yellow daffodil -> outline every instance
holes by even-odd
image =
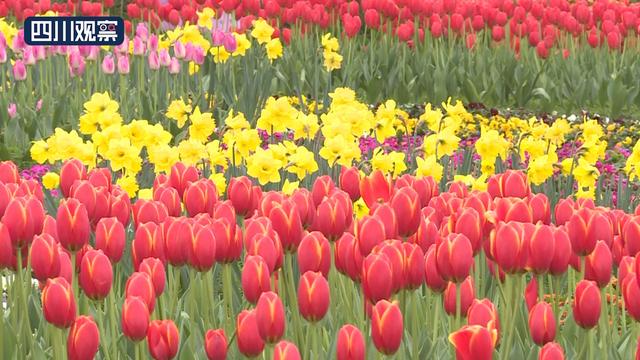
[[[270,61],[272,61],[281,57],[282,57],[283,53],[283,47],[281,42],[279,38],[274,38],[276,39],[271,39],[265,46],[267,57]]]
[[[274,32],[274,28],[269,25],[264,19],[259,19],[253,22],[253,29],[251,32],[251,36],[257,40],[259,44],[264,44],[269,42],[272,40],[271,38]]]
[[[55,189],[59,186],[60,180],[60,179],[59,175],[53,172],[47,172],[42,178],[42,183],[45,188],[49,190],[51,190]]]
[[[248,175],[258,180],[261,185],[264,185],[271,182],[279,182],[281,178],[279,171],[283,164],[279,161],[274,159],[270,150],[266,150],[259,148],[256,152],[247,158],[247,171]]]
[[[432,155],[425,158],[417,157],[416,160],[417,162],[416,177],[420,178],[429,176],[433,177],[436,182],[438,182],[442,179],[443,173],[443,167],[436,159],[435,155]]]
[[[181,128],[184,126],[192,109],[190,104],[185,103],[182,99],[178,99],[171,102],[167,110],[166,116],[170,119],[177,121],[178,127]]]

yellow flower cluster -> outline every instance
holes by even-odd
[[[324,67],[325,65],[326,70],[330,72],[334,70],[340,69],[343,58],[339,53],[339,43],[337,38],[333,37],[328,33],[322,37],[321,42],[323,49]]]
[[[251,32],[251,36],[255,38],[258,42],[260,44],[265,46],[267,57],[270,61],[272,61],[283,56],[283,47],[281,42],[279,38],[272,38],[275,29],[270,25],[263,19],[259,19],[253,22],[253,28]]]

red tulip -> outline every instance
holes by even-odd
[[[165,205],[167,212],[168,216],[177,217],[181,215],[182,211],[182,202],[179,194],[177,190],[173,188],[168,185],[162,185],[153,189],[153,200],[161,203]]]
[[[497,339],[497,331],[494,329],[488,329],[479,325],[466,325],[461,328],[449,336],[449,340],[454,346],[457,360],[489,360],[493,358],[494,349]]]
[[[329,243],[322,233],[315,231],[305,235],[300,244],[297,251],[297,256],[300,274],[309,271],[318,271],[322,273],[324,277],[328,277],[329,270],[331,266],[331,252]]]
[[[342,235],[350,224],[351,221],[347,222],[347,220],[351,220],[350,213],[347,216],[347,209],[344,208],[338,199],[337,199],[332,196],[328,197],[325,197],[317,207],[313,223],[311,228],[318,231],[328,238],[331,239],[335,239]]]
[[[180,336],[177,328],[175,324],[172,320],[154,320],[149,325],[147,332],[147,341],[149,352],[153,358],[157,360],[174,358],[177,354],[180,342]]]
[[[131,256],[135,270],[137,270],[142,260],[148,257],[153,257],[165,262],[165,249],[162,228],[154,222],[148,222],[140,225],[136,230],[134,238],[131,245]]]
[[[289,198],[294,203],[300,217],[302,225],[306,228],[313,224],[316,217],[316,206],[313,201],[311,192],[304,188],[298,188],[293,192]],[[335,190],[333,191],[330,197],[334,197],[333,194],[335,194]],[[350,200],[347,199],[350,205],[351,204]],[[345,213],[345,218],[348,215]],[[345,207],[344,209],[346,212],[347,210]]]
[[[259,332],[256,314],[257,310],[244,310],[237,315],[236,326],[237,345],[240,352],[247,357],[255,357],[262,353],[265,346],[264,341]]]
[[[527,242],[533,232],[534,225],[512,221],[507,223],[500,222],[496,226],[495,230],[491,232],[489,245],[491,250],[490,253],[495,261],[505,273],[516,273],[524,270],[529,256],[529,246]]]
[[[168,216],[168,212],[167,208],[163,203],[158,201],[138,199],[133,207],[133,216],[135,228],[142,224],[149,223],[161,224]]]
[[[489,193],[493,198],[498,197],[508,197],[525,198],[530,194],[530,190],[527,177],[525,173],[521,171],[509,170],[501,174],[494,175],[489,178],[487,189]]]
[[[625,303],[625,307],[630,316],[637,321],[640,321],[640,286],[638,282],[637,274],[633,273],[629,273],[622,281],[622,286],[621,286],[623,298]]]
[[[140,264],[138,271],[148,274],[152,281],[154,286],[154,290],[156,297],[160,296],[163,292],[165,288],[166,281],[166,277],[164,265],[159,259],[150,257],[144,259]]]
[[[364,338],[360,330],[356,327],[350,324],[342,326],[338,332],[336,347],[336,360],[364,360],[366,348]]]
[[[165,255],[168,262],[175,267],[181,266],[187,263],[190,251],[190,246],[194,237],[195,239],[195,230],[191,220],[183,217],[178,218],[168,218],[164,221],[162,226],[165,243]]]
[[[295,344],[288,341],[283,340],[275,345],[273,355],[273,360],[301,360],[301,356],[299,351]]]
[[[67,355],[69,360],[92,360],[97,353],[100,341],[100,336],[98,327],[93,319],[89,316],[78,316],[73,323],[69,331],[67,342]]]
[[[404,282],[405,288],[412,290],[413,289],[418,289],[425,282],[425,267],[424,254],[421,248],[417,245],[404,242],[406,243],[402,243],[403,252],[404,274]]]
[[[469,240],[465,235],[459,234],[450,234],[437,245],[436,252],[436,262],[439,274],[446,280],[457,282],[461,282],[469,275],[471,267],[473,264],[473,252],[471,244]]]
[[[613,226],[608,217],[599,211],[583,208],[572,215],[566,226],[572,245],[572,249],[576,255],[581,256],[590,254],[595,248],[597,240],[603,240],[607,244],[611,244],[613,240]]]
[[[147,273],[141,272],[134,272],[129,277],[125,285],[125,297],[140,297],[146,305],[150,313],[152,313],[155,306],[156,296],[152,279]]]
[[[207,356],[208,360],[225,360],[227,357],[227,341],[225,333],[223,329],[217,329],[215,330],[208,330],[205,335],[205,349]]]
[[[44,221],[44,209],[40,201],[33,197],[16,197],[10,200],[0,221],[4,224],[9,233],[11,242],[14,248],[21,248],[31,243],[34,235],[41,233]]]
[[[95,231],[95,248],[103,251],[113,263],[119,262],[123,254],[126,238],[126,233],[123,224],[118,221],[116,217],[111,217],[107,218],[103,218],[98,221]]]
[[[270,274],[272,274],[281,267],[283,259],[283,251],[279,239],[275,233],[273,238],[263,234],[259,234],[253,237],[253,244],[247,251],[247,255],[258,255],[262,257],[267,264]]]
[[[554,240],[554,251],[552,259],[549,268],[549,272],[554,275],[559,275],[564,273],[567,271],[572,252],[571,249],[571,243],[568,234],[564,228],[557,228],[553,230]]]
[[[533,306],[529,313],[529,321],[528,319],[530,333],[534,343],[540,346],[552,341],[555,339],[556,329],[556,323],[552,308],[548,303],[542,301]]]
[[[105,298],[110,292],[113,280],[113,271],[111,263],[106,255],[100,250],[89,250],[82,258],[79,276],[79,284],[85,294],[92,300],[100,300]]]
[[[543,193],[538,193],[530,196],[529,201],[529,205],[531,209],[533,217],[532,222],[535,223],[539,221],[543,223],[549,225],[551,217],[550,208],[550,203],[548,197]]]
[[[322,319],[328,311],[330,300],[330,291],[328,282],[324,276],[319,272],[307,271],[300,277],[297,295],[299,310],[301,314],[307,321],[316,322]]]
[[[585,257],[585,272],[584,277],[585,279],[595,281],[601,289],[608,284],[610,280],[613,267],[613,261],[611,251],[604,241],[598,240],[592,253]]]
[[[344,233],[336,242],[335,246],[334,259],[335,266],[338,271],[350,277],[354,282],[360,282],[363,258],[360,251],[358,243],[352,234],[348,233]]]
[[[396,213],[393,207],[388,203],[377,203],[373,205],[370,211],[370,214],[377,217],[383,223],[385,236],[384,239],[395,239],[399,237],[398,215]]]
[[[372,302],[376,302],[383,299],[388,299],[391,297],[393,288],[393,273],[390,261],[385,254],[369,254],[364,260],[362,268],[362,275],[361,275],[363,291],[366,298]]]
[[[526,306],[528,311],[529,311],[537,304],[539,299],[538,288],[538,283],[536,277],[532,277],[525,288],[524,294]]]
[[[360,181],[360,193],[367,206],[370,208],[376,203],[381,201],[385,202],[389,200],[393,189],[391,180],[386,178],[380,170],[375,170],[368,176],[363,177]]]
[[[107,188],[100,186],[95,186],[87,180],[79,180],[73,184],[70,190],[70,197],[76,198],[85,206],[90,220],[94,226],[100,219],[109,215],[109,204],[111,196]]]
[[[273,228],[279,235],[284,250],[288,252],[292,252],[296,250],[302,238],[302,223],[294,202],[290,200],[284,200],[280,203],[274,203],[272,208],[268,214],[269,219],[272,221]]]
[[[326,197],[330,194],[335,187],[334,183],[330,176],[324,175],[319,177],[314,181],[311,192],[314,205],[317,207],[322,201]]]
[[[600,317],[601,307],[601,295],[596,283],[588,280],[581,280],[576,287],[573,305],[573,313],[575,322],[580,326],[586,329],[589,329],[596,326]]]
[[[131,212],[131,205],[130,200],[126,192],[123,191],[116,187],[114,187],[111,195],[109,217],[115,217],[125,226],[129,223]]]
[[[185,188],[183,199],[188,215],[191,217],[201,213],[205,213],[212,214],[214,205],[217,201],[217,191],[215,185],[212,180],[203,178],[194,182],[189,183]]]
[[[555,240],[553,228],[547,225],[536,225],[530,238],[529,237],[528,263],[527,267],[531,269],[535,273],[540,274],[548,271],[554,259],[554,258],[548,254],[554,254],[555,246]]]
[[[350,199],[354,202],[360,198],[360,190],[359,186],[360,180],[360,174],[358,169],[354,167],[347,168],[345,167],[341,167],[341,171],[339,179],[339,183],[340,189],[344,191],[349,195]],[[366,14],[365,16],[365,22],[366,20]]]
[[[56,221],[58,233],[61,245],[72,252],[79,250],[88,243],[90,234],[90,227],[88,215],[84,205],[74,198],[70,198],[61,201],[58,208]]]
[[[88,172],[87,180],[95,187],[104,187],[110,193],[112,186],[112,179],[111,172],[109,168],[95,168]]]
[[[403,317],[397,302],[390,302],[386,300],[379,300],[372,309],[371,320],[371,335],[375,346],[379,352],[388,355],[394,354],[399,348],[402,340],[403,330]]]
[[[70,194],[70,190],[75,181],[80,180],[86,179],[87,175],[86,169],[80,160],[72,159],[65,162],[61,168],[60,173],[60,188],[62,192],[64,197],[68,197]]]
[[[49,234],[42,234],[34,237],[30,250],[30,258],[32,271],[35,278],[42,282],[46,282],[46,279],[58,277],[60,272],[60,258],[58,250],[58,244]],[[11,253],[15,256],[14,250],[9,249]],[[3,248],[1,251],[5,251]]]
[[[479,325],[487,328],[496,330],[496,344],[500,334],[500,327],[499,318],[496,306],[487,298],[481,300],[475,299],[473,301],[467,312],[467,325]]]
[[[640,216],[633,216],[623,226],[621,235],[627,251],[629,255],[633,256],[639,252],[640,252]]]
[[[362,256],[367,256],[375,246],[386,239],[384,224],[378,216],[365,216],[355,225],[354,234],[358,242],[359,248]]]
[[[261,294],[256,306],[256,320],[260,336],[265,342],[273,344],[283,337],[285,326],[285,316],[284,307],[281,300],[276,293],[269,291]]]
[[[251,214],[252,210],[254,210],[253,203],[253,185],[250,179],[245,176],[235,178],[231,178],[227,188],[227,197],[232,203],[237,213],[245,217]]]
[[[271,288],[270,273],[267,265],[263,258],[259,256],[247,256],[242,270],[241,281],[243,292],[245,297],[250,303],[255,304],[263,292],[268,292]]]
[[[401,240],[386,240],[374,248],[371,254],[382,254],[386,255],[392,270],[392,292],[395,293],[404,287],[406,282],[405,273],[406,263],[405,265],[404,251]]]
[[[47,321],[53,325],[60,328],[67,328],[71,326],[76,317],[76,303],[71,285],[64,278],[59,277],[52,279],[48,279],[42,293],[42,304],[44,316]]]
[[[143,298],[138,296],[131,296],[125,298],[122,308],[121,325],[122,333],[131,340],[136,342],[145,338],[147,334],[147,331],[150,320],[149,310]]]
[[[495,204],[494,209],[495,217],[494,224],[501,221],[506,222],[513,222],[511,221],[526,223],[533,223],[533,212],[527,200],[516,198],[498,198],[493,200]]]
[[[197,169],[193,166],[187,166],[180,161],[172,166],[169,178],[169,183],[172,187],[176,189],[182,198],[186,188],[189,183],[197,181],[199,176]]]
[[[436,249],[437,245],[433,244],[427,251],[425,255],[425,281],[427,285],[431,290],[435,292],[440,293],[444,291],[447,285],[447,281],[443,279],[438,270],[436,259]]]
[[[16,183],[16,184],[20,182],[20,178],[18,168],[14,162],[10,161],[0,161],[0,183],[8,184],[9,183]]]
[[[210,226],[200,226],[196,225],[197,230],[189,246],[189,252],[188,261],[190,266],[201,272],[209,271],[213,266],[215,262],[216,246],[216,240],[213,232]]]
[[[456,295],[459,290],[460,294],[460,313],[463,317],[467,315],[470,307],[475,297],[474,283],[471,277],[467,277],[462,283],[458,284],[451,282],[449,282],[444,292],[443,297],[444,308],[446,313],[452,316],[455,316],[457,311],[456,306]]]
[[[553,342],[549,342],[541,348],[539,353],[538,360],[565,360],[564,352],[561,346],[557,343]]]

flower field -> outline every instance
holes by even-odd
[[[83,1],[9,0],[0,3],[0,358],[5,359],[413,359],[640,359],[640,139],[638,135],[640,112],[640,4],[614,1],[336,0],[196,0]],[[29,46],[25,42],[22,23],[29,16],[122,15],[128,35],[119,46]]]

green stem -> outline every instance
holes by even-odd
[[[112,350],[118,352],[118,335],[116,325],[117,325],[116,314],[116,308],[115,291],[116,290],[112,289],[109,295],[109,312],[110,326],[112,346]]]
[[[232,271],[231,266],[233,265],[229,263],[223,266],[223,282],[224,292],[223,296],[227,313],[226,328],[226,333],[229,334],[231,333],[233,326],[233,320],[235,317],[233,306],[233,299],[232,276]]]
[[[94,309],[96,314],[100,334],[106,334],[106,330],[103,312],[102,309],[105,304],[95,303]],[[111,355],[113,352],[109,347],[105,340],[106,336],[103,336],[100,342],[100,346],[102,347],[103,355],[107,360],[111,360]],[[110,341],[112,342],[116,340],[113,337]]]
[[[304,337],[297,335],[301,333],[299,327],[300,325],[300,315],[298,311],[297,301],[296,296],[296,286],[295,277],[293,273],[293,254],[285,254],[285,260],[287,280],[287,285],[286,283],[287,290],[288,302],[290,306],[293,317],[292,323],[293,322],[292,327],[294,330],[294,337],[299,338],[298,341]],[[304,347],[304,344],[301,345]]]
[[[438,333],[439,320],[441,309],[438,301],[434,300],[433,302],[434,306],[434,316],[432,329],[431,346],[433,350],[434,346]],[[439,297],[442,298],[442,296]]]

